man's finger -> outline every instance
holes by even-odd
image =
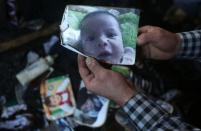
[[[142,26],[144,27],[139,28],[139,33],[142,34],[140,33],[145,33],[149,31],[151,27],[152,28],[153,27],[148,25],[146,26]]]
[[[139,46],[149,43],[153,41],[153,37],[155,37],[152,35],[156,35],[152,33],[154,28],[153,26],[144,26],[140,28],[139,31],[139,35],[137,39],[137,43]]]
[[[99,74],[99,72],[102,72],[104,68],[93,58],[87,57],[86,62],[86,64],[88,68],[94,75]]]
[[[90,71],[87,66],[85,62],[86,58],[80,55],[78,55],[78,65],[80,74],[83,80],[87,78],[90,74]]]
[[[142,33],[142,34],[138,36],[137,40],[137,44],[140,46],[147,44],[150,42],[150,37],[148,33]]]

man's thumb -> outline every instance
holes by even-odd
[[[90,71],[94,74],[95,74],[102,70],[103,68],[94,58],[88,57],[87,56],[86,63],[86,64]]]

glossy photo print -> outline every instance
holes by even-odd
[[[70,80],[68,76],[60,76],[52,78],[51,78],[42,82],[40,89],[40,92],[43,104],[44,111],[46,115],[46,117],[50,120],[56,120],[73,114],[76,106],[72,88]]]
[[[63,46],[67,48],[84,56],[88,56],[93,57],[100,61],[111,64],[124,65],[132,65],[135,63],[136,49],[136,43],[138,30],[139,16],[139,10],[136,9],[126,8],[98,7],[86,6],[78,6],[70,5],[66,7],[60,27],[61,33],[61,41]]]
[[[91,92],[89,92],[82,81],[80,85],[80,87],[77,96],[77,107],[74,114],[74,118],[75,122],[81,125],[82,125],[95,128],[102,126],[105,123],[109,106],[109,100],[106,98],[105,97],[96,95]]]

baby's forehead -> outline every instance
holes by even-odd
[[[101,13],[99,14],[94,14],[93,16],[93,14],[84,19],[81,24],[81,28],[84,26],[90,27],[93,26],[99,26],[97,25],[102,24],[102,26],[106,26],[106,25],[110,24],[114,26],[119,26],[118,20],[113,16],[109,14],[105,13]]]
[[[93,14],[88,17],[88,18],[93,17],[106,17],[106,16],[114,18],[114,16],[112,14],[104,12],[105,13],[93,13],[95,14],[91,13]]]

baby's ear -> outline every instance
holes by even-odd
[[[134,53],[134,49],[130,47],[125,47],[124,50],[124,55],[133,55]]]
[[[134,59],[135,55],[135,52],[133,48],[129,47],[125,47],[124,49],[124,53],[123,58],[121,63],[127,65],[129,65],[134,64],[135,58]]]

